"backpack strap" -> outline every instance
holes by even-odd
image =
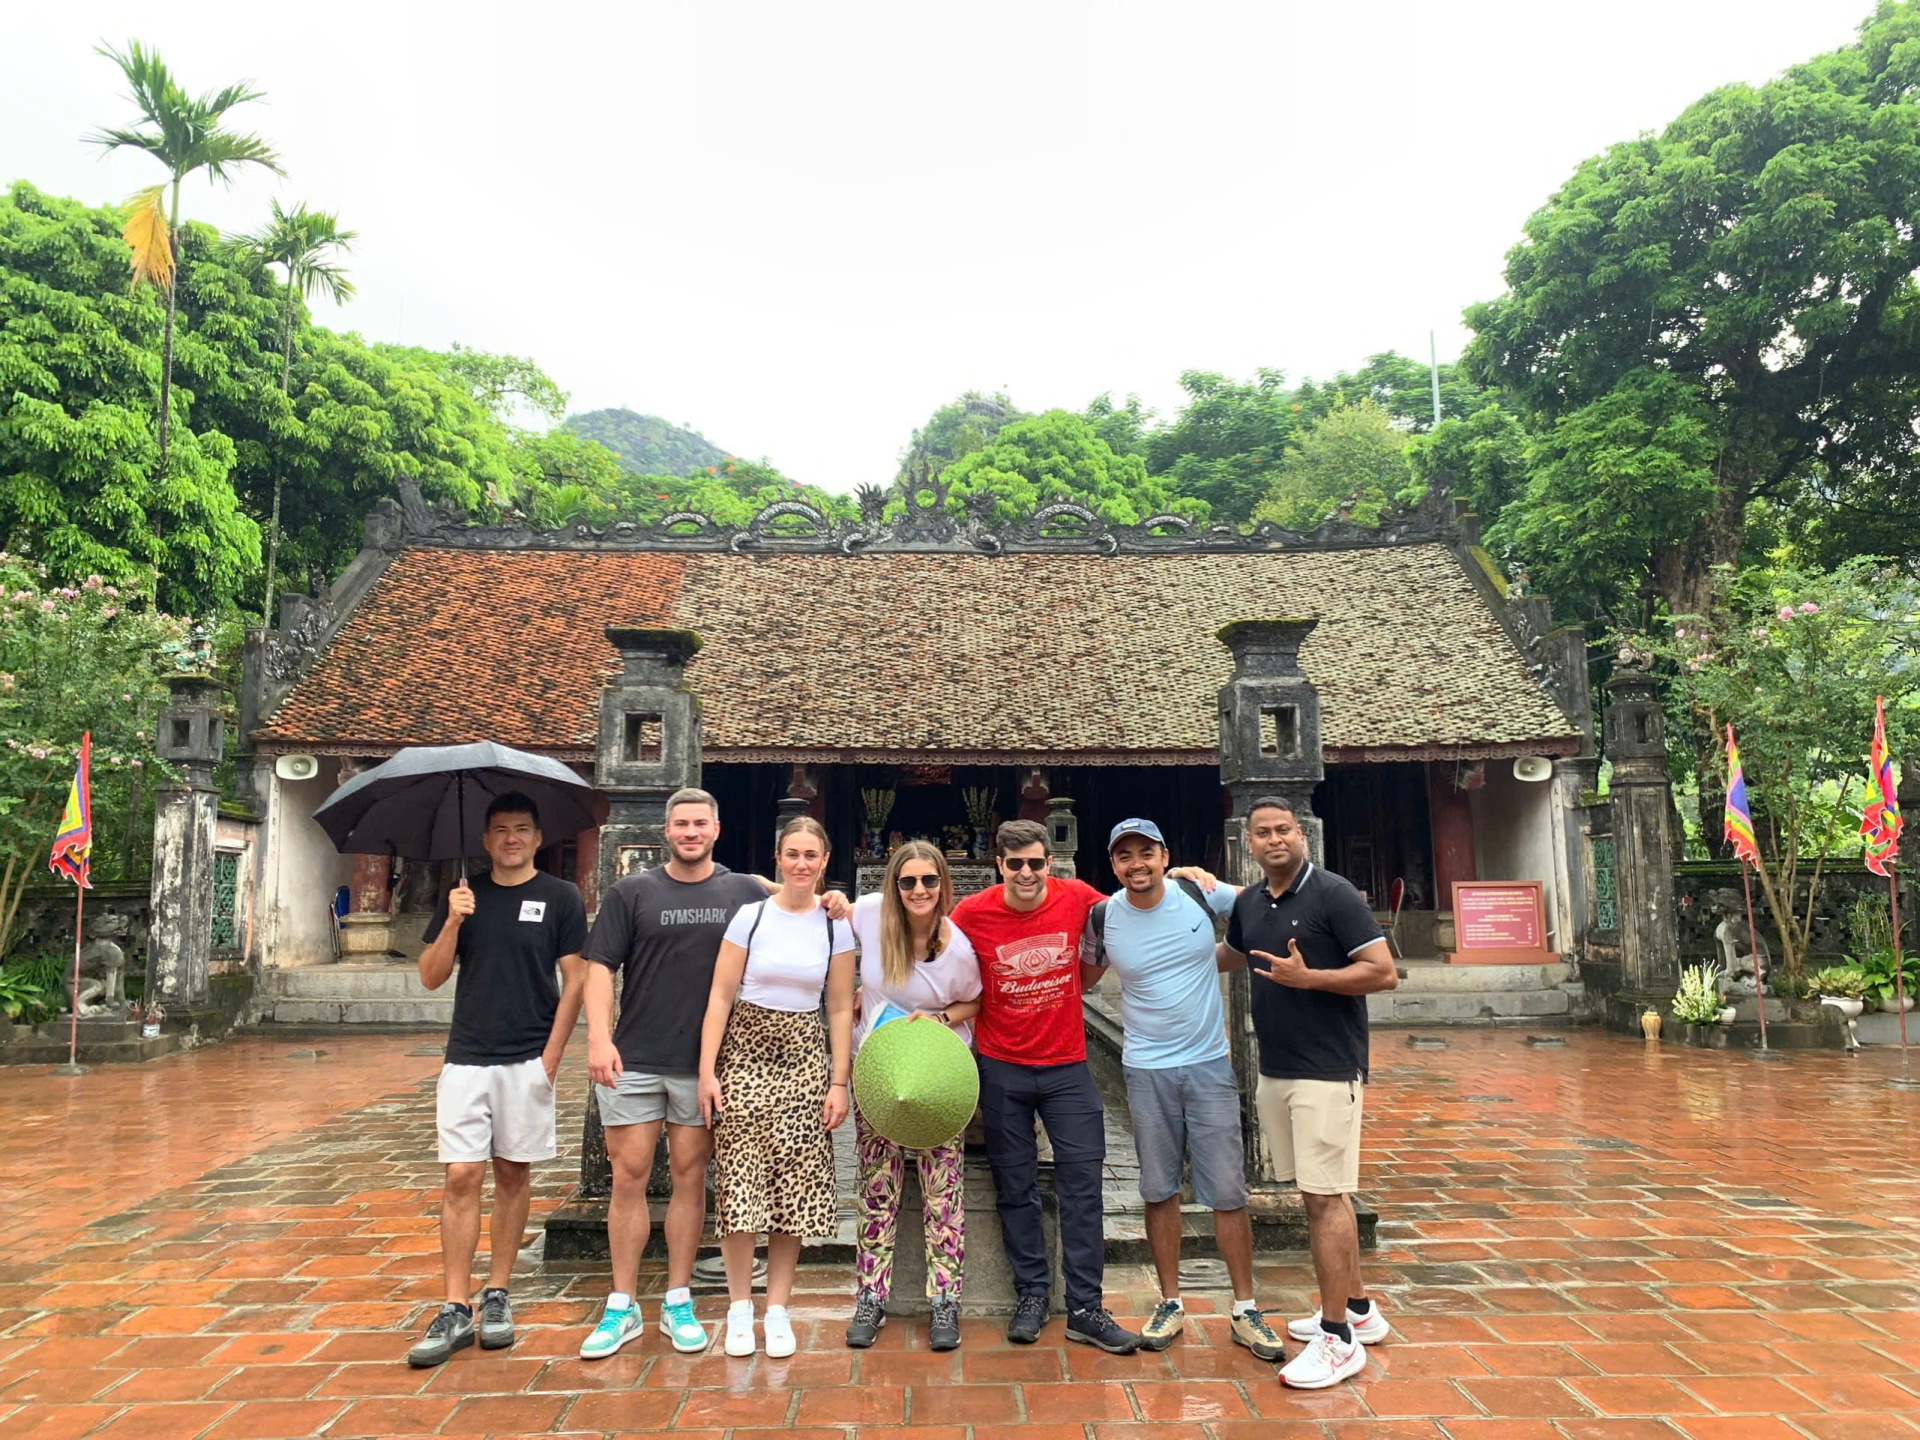
[[[1090,909],[1087,934],[1092,938],[1094,954],[1090,957],[1083,957],[1085,963],[1096,966],[1105,966],[1107,962],[1104,934],[1110,899],[1101,899]]]
[[[768,902],[764,899],[753,903],[755,914],[746,937],[746,941],[742,948],[750,950],[752,940],[764,915],[765,907]]]
[[[1177,885],[1211,917],[1213,913],[1204,892],[1197,882],[1185,877],[1175,877]]]

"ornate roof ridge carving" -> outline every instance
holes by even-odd
[[[383,500],[366,522],[366,547],[392,553],[411,546],[471,550],[655,551],[673,553],[804,554],[941,553],[979,555],[1058,554],[1105,555],[1353,549],[1454,541],[1462,537],[1461,517],[1452,501],[1437,493],[1415,507],[1395,507],[1373,527],[1335,516],[1312,530],[1294,530],[1263,521],[1245,530],[1223,523],[1201,525],[1172,514],[1155,515],[1136,525],[1113,524],[1077,502],[1053,502],[1022,518],[995,524],[990,496],[968,497],[964,519],[947,513],[948,488],[935,479],[859,488],[860,519],[838,522],[804,500],[782,500],[765,507],[744,526],[722,525],[695,511],[671,512],[652,524],[621,520],[600,528],[581,522],[552,530],[534,530],[518,515],[491,526],[472,525],[465,510],[448,502],[427,502],[413,480],[401,479],[399,501]],[[895,500],[901,507],[889,518],[887,512]]]

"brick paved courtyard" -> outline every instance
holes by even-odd
[[[0,1436],[597,1435],[671,1429],[685,1440],[747,1440],[775,1428],[813,1440],[1233,1440],[1280,1436],[1547,1437],[1920,1435],[1920,1095],[1885,1090],[1894,1057],[1803,1054],[1777,1065],[1578,1032],[1561,1048],[1530,1048],[1517,1032],[1451,1031],[1446,1050],[1411,1049],[1406,1033],[1377,1034],[1364,1183],[1383,1220],[1368,1276],[1396,1330],[1356,1383],[1325,1393],[1286,1392],[1267,1366],[1226,1342],[1223,1295],[1188,1296],[1199,1321],[1166,1354],[1113,1358],[1063,1344],[1057,1318],[1036,1348],[1009,1348],[992,1322],[968,1320],[961,1352],[932,1355],[914,1321],[890,1325],[877,1349],[855,1356],[838,1340],[850,1276],[842,1269],[804,1271],[796,1306],[802,1353],[786,1361],[671,1356],[657,1334],[596,1366],[572,1356],[606,1286],[603,1275],[542,1273],[530,1251],[515,1281],[520,1340],[509,1353],[464,1352],[437,1372],[410,1371],[399,1358],[438,1300],[430,1091],[438,1060],[426,1036],[253,1040],[66,1081],[41,1070],[1,1070]],[[1301,1257],[1260,1267],[1263,1304],[1310,1306]],[[1109,1299],[1135,1317],[1153,1298],[1146,1270],[1109,1272]],[[577,1144],[582,1042],[565,1070],[563,1135]],[[536,1220],[572,1183],[570,1156],[539,1172]],[[996,1243],[994,1220],[974,1216],[975,1243]],[[703,1296],[702,1318],[717,1320],[725,1301]],[[658,1275],[641,1283],[651,1319]]]

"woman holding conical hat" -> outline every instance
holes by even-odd
[[[913,840],[893,852],[880,891],[857,900],[850,918],[860,947],[861,1019],[855,1047],[884,1023],[945,1024],[968,1044],[981,990],[979,966],[970,942],[946,918],[953,905],[952,879],[945,858],[934,845]],[[918,1171],[925,1203],[927,1294],[931,1307],[929,1341],[932,1350],[950,1350],[960,1344],[959,1305],[964,1245],[963,1134],[930,1149],[906,1150],[869,1125],[856,1104],[855,1117],[859,1170],[855,1309],[847,1331],[848,1346],[870,1347],[885,1322],[905,1168],[910,1159]]]

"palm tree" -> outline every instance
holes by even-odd
[[[87,139],[108,149],[131,148],[149,153],[166,167],[170,179],[136,194],[124,237],[133,251],[132,267],[135,285],[144,281],[166,288],[167,304],[163,344],[158,436],[160,469],[164,476],[168,453],[171,376],[177,291],[173,234],[178,228],[181,181],[200,170],[210,179],[230,184],[240,166],[257,163],[279,175],[278,155],[258,136],[236,134],[220,127],[227,110],[260,98],[263,93],[244,83],[189,98],[154,51],[133,40],[124,53],[102,45],[97,51],[119,65],[146,129],[103,129]]]
[[[350,249],[357,232],[340,229],[335,215],[309,210],[303,204],[290,212],[283,210],[277,197],[271,200],[271,222],[257,233],[233,238],[225,248],[239,261],[262,266],[279,265],[286,268],[287,284],[283,314],[282,397],[290,396],[290,364],[296,314],[300,302],[323,294],[339,305],[352,296],[355,290],[333,255]],[[276,463],[263,604],[263,622],[273,624],[272,606],[279,544],[283,475]]]

